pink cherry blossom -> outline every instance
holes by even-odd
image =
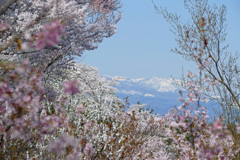
[[[41,49],[45,48],[46,47],[51,47],[55,45],[61,38],[60,37],[63,32],[63,27],[58,21],[54,21],[51,23],[47,24],[43,26],[43,31],[36,34],[35,36],[37,40],[36,43],[36,48]]]
[[[66,93],[71,93],[69,94],[74,95],[78,93],[79,93],[78,84],[77,80],[71,80],[73,81],[68,81],[64,83],[64,88],[65,86],[64,91]]]
[[[0,22],[0,32],[10,29],[10,26],[6,23],[1,22],[1,19]]]

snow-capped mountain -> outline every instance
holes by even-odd
[[[181,81],[179,80],[174,80],[171,78],[167,79],[154,77],[150,79],[144,78],[133,79],[121,77],[114,77],[111,79],[113,79],[119,82],[119,85],[115,86],[118,90],[117,95],[118,96],[122,99],[126,97],[128,97],[130,101],[131,104],[134,104],[140,102],[141,104],[145,104],[151,108],[153,108],[155,113],[157,113],[161,115],[167,113],[170,108],[180,105],[180,102],[178,101],[179,97],[178,90],[181,88],[175,84]]]
[[[120,82],[120,87],[121,85],[130,86],[135,86],[147,88],[155,90],[159,92],[177,92],[175,91],[179,89],[182,87],[179,87],[180,80],[179,79],[175,79],[169,78],[169,79],[153,77],[154,78],[148,79],[144,78],[132,79],[124,77],[113,77],[113,79],[119,82]],[[135,94],[136,93],[131,92],[129,93],[131,94]],[[136,94],[139,94],[139,92],[135,92],[137,93]],[[125,93],[125,90],[124,91]]]
[[[119,91],[115,94],[118,96],[122,99],[123,99],[128,96],[130,104],[135,104],[140,102],[141,104],[145,104],[150,107],[154,109],[154,113],[156,113],[160,115],[167,114],[169,109],[173,108],[174,106],[178,106],[182,104],[179,101],[180,93],[179,95],[178,90],[182,90],[182,88],[178,85],[176,84],[180,84],[180,80],[178,79],[173,80],[172,78],[167,79],[154,77],[150,79],[144,78],[132,79],[124,77],[107,77],[116,80],[119,84],[115,86],[118,90]],[[210,103],[206,105],[210,106]],[[185,94],[184,90],[183,93]],[[211,110],[211,106],[210,109]]]
[[[144,86],[155,90],[159,92],[174,92],[178,89],[181,88],[175,84],[180,82],[180,80],[174,80],[171,78],[167,79],[154,77],[150,79],[141,78],[137,79],[130,79],[130,81],[137,83],[138,83]]]

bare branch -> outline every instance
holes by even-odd
[[[2,15],[11,5],[12,4],[18,0],[9,0],[8,2],[4,3],[2,7],[0,9],[0,15]]]

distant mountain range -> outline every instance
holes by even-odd
[[[170,108],[180,105],[180,102],[178,101],[179,95],[178,90],[181,88],[173,84],[173,79],[169,79],[159,78],[155,77],[150,79],[144,78],[133,79],[120,77],[114,77],[114,79],[118,79],[119,85],[115,86],[118,90],[119,91],[115,94],[118,96],[122,99],[123,99],[128,96],[129,100],[130,100],[130,104],[134,104],[138,103],[145,104],[151,108],[153,108],[155,113],[162,115],[167,113]],[[179,80],[174,81],[179,83]]]
[[[176,84],[180,82],[178,79],[174,80],[171,78],[167,79],[154,77],[150,79],[144,78],[133,79],[122,77],[113,77],[113,79],[116,79],[119,83],[119,85],[115,86],[118,90],[119,91],[115,94],[118,96],[122,99],[126,97],[128,97],[130,101],[130,104],[134,104],[138,103],[145,104],[151,108],[153,108],[155,113],[159,114],[161,117],[163,114],[167,114],[169,109],[173,108],[174,106],[178,106],[182,104],[178,101],[178,100],[180,96],[178,92],[182,88],[179,86],[174,84]],[[213,113],[212,109],[210,109],[210,113]],[[204,104],[209,106],[211,105],[209,104]],[[184,90],[183,93],[185,93]]]

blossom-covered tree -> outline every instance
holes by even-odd
[[[144,110],[142,105],[131,105],[127,111],[123,104],[114,93],[116,90],[111,86],[115,83],[99,76],[95,68],[84,65],[78,65],[78,69],[77,74],[70,74],[68,81],[54,85],[59,91],[54,100],[54,101],[45,96],[45,91],[42,80],[43,76],[43,72],[39,68],[31,66],[27,60],[20,65],[15,65],[12,63],[1,63],[2,76],[0,88],[1,120],[1,145],[0,156],[2,159],[13,158],[22,158],[59,159],[122,159],[127,158],[131,159],[146,158],[153,158],[157,155],[160,156],[168,153],[158,150],[158,144],[150,148],[154,150],[147,149],[151,142],[156,139],[159,143],[162,139],[156,135],[161,133],[159,126],[159,118],[148,111]]]
[[[66,133],[65,139],[61,143],[66,150],[70,145],[78,146],[77,142],[71,143],[71,136],[63,128],[69,125],[68,117],[71,117],[72,112],[69,112],[69,108],[74,109],[79,109],[78,113],[81,113],[81,105],[68,105],[68,99],[79,93],[77,80],[66,81],[70,72],[75,70],[72,59],[76,56],[81,56],[84,51],[96,49],[103,39],[111,36],[115,33],[116,27],[116,23],[121,19],[120,4],[120,0],[85,0],[81,1],[75,0],[53,0],[49,1],[35,0],[18,1],[14,0],[4,0],[0,2],[0,30],[1,84],[1,134],[1,158],[5,158],[36,157],[42,157],[51,138],[61,138],[58,134]],[[91,150],[92,142],[82,146],[84,151],[80,150],[75,157],[78,155],[83,158],[94,154]],[[85,97],[91,99],[84,91],[78,98]],[[54,145],[57,141],[52,143],[50,151],[54,152]],[[65,80],[62,88],[55,86],[59,86]],[[62,156],[73,155],[68,152]],[[101,82],[96,80],[98,84]],[[98,96],[96,92],[95,98]]]
[[[110,37],[115,33],[116,27],[116,23],[121,19],[120,4],[120,0],[80,0],[52,0],[48,1],[36,0],[25,0],[21,1],[11,0],[3,0],[0,9],[0,54],[2,58],[17,61],[23,59],[28,58],[31,64],[36,65],[42,68],[45,74],[45,81],[54,81],[57,76],[64,75],[64,70],[69,67],[74,56],[81,56],[85,50],[92,50],[97,48],[98,44],[102,42],[104,38]]]
[[[199,92],[196,98],[205,95],[209,99],[217,101],[220,106],[216,111],[217,115],[223,118],[223,120],[231,131],[233,135],[237,135],[235,130],[236,128],[235,123],[239,123],[240,104],[239,99],[239,75],[238,55],[228,51],[228,45],[226,42],[226,12],[227,10],[225,5],[218,7],[216,5],[210,6],[207,0],[185,0],[184,5],[191,17],[190,21],[187,23],[182,23],[179,15],[170,13],[166,10],[158,7],[155,5],[156,10],[168,21],[171,26],[171,29],[176,36],[176,39],[178,47],[172,50],[174,52],[181,55],[188,60],[195,62],[199,69],[199,73],[195,75],[197,78],[189,83],[195,83]]]

